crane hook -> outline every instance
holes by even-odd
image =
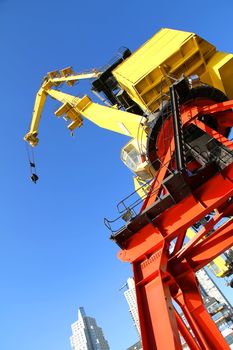
[[[31,175],[30,178],[32,182],[36,184],[36,182],[37,182],[39,178],[37,174],[36,173],[36,167],[34,159],[34,154],[32,149],[31,151],[31,155],[29,149],[27,148],[28,159],[30,168]]]
[[[35,170],[35,163],[30,161],[31,172],[31,176],[30,177],[33,183],[34,181],[35,185],[36,183],[39,178],[36,173],[32,171],[33,167]]]

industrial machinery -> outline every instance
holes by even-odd
[[[233,211],[233,143],[229,138],[230,130],[233,125],[233,88],[232,84],[233,72],[233,55],[217,51],[214,46],[193,33],[166,29],[162,29],[133,54],[125,47],[110,64],[100,69],[84,73],[75,74],[70,67],[62,70],[48,73],[37,94],[30,129],[24,138],[34,147],[38,142],[38,127],[45,100],[48,95],[62,103],[61,107],[54,113],[58,117],[64,116],[69,122],[68,127],[72,132],[83,124],[83,116],[101,127],[129,136],[130,140],[121,152],[121,159],[134,174],[135,191],[118,204],[119,215],[114,221],[105,219],[105,223],[112,232],[110,238],[120,246],[119,258],[132,264],[135,282],[143,349],[148,350],[181,349],[180,335],[184,338],[191,350],[210,350],[229,349],[224,339],[204,307],[195,275],[195,271],[210,263],[225,251],[228,257],[227,274],[232,275],[233,222],[231,218]],[[92,79],[92,90],[102,101],[102,105],[92,101],[89,96],[77,97],[58,90],[63,82],[71,86],[82,79]],[[187,243],[186,234],[191,226],[195,229],[195,234]],[[177,310],[177,305],[182,311],[189,326],[183,321]]]

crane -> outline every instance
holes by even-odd
[[[121,158],[124,163],[134,174],[135,191],[119,203],[117,207],[119,214],[115,220],[105,219],[105,223],[111,231],[111,238],[120,248],[118,256],[121,260],[132,264],[134,276],[142,340],[144,350],[181,349],[180,335],[185,339],[190,349],[211,349],[216,350],[229,348],[204,306],[194,272],[215,260],[222,253],[232,251],[233,241],[232,235],[233,225],[231,218],[233,211],[233,144],[229,137],[230,130],[233,125],[233,87],[231,82],[233,77],[233,54],[218,52],[214,46],[196,34],[163,28],[141,47],[133,53],[124,47],[114,60],[100,69],[82,73],[74,73],[71,67],[48,73],[44,79],[36,96],[30,129],[24,139],[34,147],[38,144],[38,129],[43,107],[47,96],[62,102],[55,114],[58,118],[62,116],[69,122],[68,129],[72,132],[77,128],[82,126],[85,118],[106,129],[129,136],[130,140],[121,151]],[[88,94],[81,97],[71,95],[60,90],[63,82],[71,86],[83,79],[91,79],[92,90],[101,100],[101,104],[92,101]],[[189,227],[195,227],[195,233],[187,244],[186,238]],[[177,311],[176,304],[180,307],[186,319],[185,323]],[[232,274],[232,262],[228,266],[228,275]]]

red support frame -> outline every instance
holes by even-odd
[[[227,249],[233,245],[233,221],[229,220],[218,228],[211,235],[207,235],[211,228],[223,218],[233,212],[233,162],[225,168],[199,186],[182,200],[166,210],[124,242],[125,248],[120,251],[118,255],[121,260],[132,264],[134,276],[142,340],[143,350],[182,350],[180,335],[185,339],[191,350],[211,350],[230,349],[213,321],[204,306],[195,274],[199,270]],[[181,116],[183,125],[194,124],[226,146],[233,151],[233,143],[216,131],[202,123],[198,118],[202,114],[216,114],[219,118],[219,128],[233,126],[233,113],[228,109],[233,107],[233,100],[221,103],[205,106],[190,106],[183,108]],[[184,245],[184,241],[186,230],[215,209],[216,214],[188,244]],[[162,180],[165,175],[165,169],[161,168],[149,194],[143,205],[141,212],[152,205],[160,190],[156,188],[158,179]],[[188,328],[176,310],[175,303],[179,305],[188,322]],[[176,243],[172,254],[169,249],[171,243],[176,238]],[[168,151],[164,161],[169,162]],[[174,151],[174,142],[172,138],[171,143]]]

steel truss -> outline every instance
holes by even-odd
[[[140,218],[148,217],[147,223],[141,224],[132,233],[127,227],[115,236],[115,240],[122,248],[118,255],[122,261],[131,263],[134,275],[143,349],[148,350],[175,350],[182,349],[180,335],[184,338],[191,350],[209,350],[230,349],[222,335],[206,310],[203,303],[195,273],[233,245],[233,221],[229,219],[210,234],[210,230],[218,224],[223,217],[230,217],[233,213],[233,162],[222,169],[218,169],[212,176],[206,177],[203,181],[203,176],[196,179],[195,186],[190,186],[191,190],[185,192],[184,198],[171,205],[158,215],[147,215],[152,209],[159,197],[159,189],[152,190],[160,181],[162,187],[166,171],[162,167],[158,172],[154,184],[144,203],[140,214],[136,221],[140,223]],[[228,149],[233,151],[233,143],[221,134],[221,127],[233,127],[233,101],[198,106],[194,104],[180,107],[180,118],[183,128],[192,123],[218,141]],[[192,240],[185,244],[186,230],[211,212],[216,212]],[[218,118],[218,131],[214,130],[202,122],[200,116],[207,113]],[[174,135],[170,141],[170,146],[164,159],[164,164],[170,161],[175,148]],[[178,175],[187,183],[187,175],[184,170],[180,169]],[[176,304],[181,309],[187,321],[183,321],[177,310]],[[171,244],[175,240],[175,246],[171,253]]]

